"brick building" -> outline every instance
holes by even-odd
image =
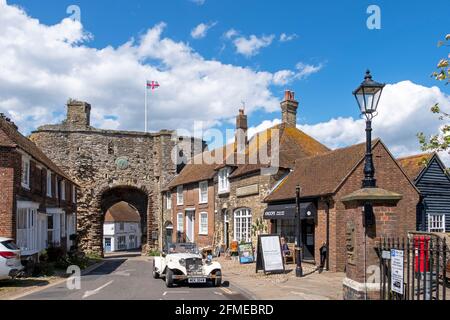
[[[76,233],[76,213],[77,185],[30,140],[18,132],[18,129],[13,122],[1,114],[0,119],[0,236],[14,239],[22,252],[22,256],[37,256],[39,252],[51,245],[61,246],[68,249],[72,243],[70,236]]]
[[[359,220],[356,216],[361,215],[357,206],[353,211],[346,206],[347,196],[361,189],[361,182],[364,176],[363,171],[365,151],[365,144],[359,144],[347,148],[339,149],[314,157],[298,160],[292,172],[265,200],[270,204],[268,212],[273,212],[272,205],[276,209],[282,207],[295,208],[295,194],[297,185],[301,186],[301,202],[312,205],[313,209],[301,210],[303,242],[306,258],[310,258],[318,264],[320,263],[320,248],[324,245],[328,246],[329,258],[329,270],[336,271],[351,270],[356,256],[366,251],[361,248],[362,243],[355,240]],[[419,202],[419,192],[400,165],[393,157],[382,141],[376,140],[373,145],[374,162],[378,187],[390,191],[385,197],[399,202],[388,210],[377,216],[376,226],[378,230],[377,237],[399,237],[406,236],[409,231],[415,231],[416,225],[416,207]],[[271,219],[272,232],[276,233],[273,226],[284,218]],[[372,238],[367,250],[374,250],[375,239]],[[283,235],[287,231],[281,229],[279,234]]]
[[[262,201],[270,192],[293,168],[296,160],[326,153],[329,149],[300,130],[296,128],[296,122],[298,105],[293,92],[285,91],[285,100],[281,103],[282,123],[266,130],[249,139],[247,135],[247,117],[241,109],[236,119],[236,128],[235,141],[221,148],[201,154],[194,158],[168,186],[166,195],[172,198],[172,219],[174,231],[173,240],[180,240],[176,235],[177,231],[182,237],[186,230],[186,225],[190,226],[193,220],[194,234],[194,240],[202,246],[219,245],[227,248],[231,241],[256,241],[258,232],[268,231],[268,223],[262,219],[267,204]],[[197,231],[207,216],[207,235]],[[208,194],[208,204],[198,202],[202,194]],[[257,220],[263,224],[262,230],[253,230]],[[181,199],[181,193],[186,201],[179,201],[177,206],[177,199]],[[214,163],[203,160],[214,158]],[[191,241],[191,237],[180,239]]]

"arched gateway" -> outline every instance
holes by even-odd
[[[78,208],[77,217],[78,232],[81,239],[81,248],[87,251],[103,254],[103,222],[106,211],[117,202],[125,201],[137,208],[141,217],[142,239],[144,250],[157,247],[162,236],[161,191],[175,175],[177,171],[177,164],[172,159],[172,154],[190,156],[203,150],[204,146],[200,140],[200,147],[186,150],[185,145],[196,145],[194,139],[176,137],[173,131],[161,131],[157,133],[151,133],[105,130],[100,130],[90,126],[90,115],[91,107],[88,103],[69,100],[67,107],[67,119],[58,125],[46,125],[39,128],[30,137],[45,153],[77,182],[81,188],[78,194],[77,204]],[[186,139],[191,139],[190,143],[186,144]]]

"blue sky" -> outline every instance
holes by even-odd
[[[274,73],[281,70],[294,70],[297,64],[320,66],[320,70],[300,79],[295,79],[284,85],[267,84],[267,88],[276,99],[281,100],[285,87],[294,90],[300,102],[298,123],[309,126],[328,123],[332,119],[351,117],[357,121],[359,114],[351,91],[361,82],[366,69],[370,68],[376,80],[390,84],[396,84],[405,81],[428,88],[438,85],[430,76],[438,60],[448,55],[448,50],[437,48],[436,44],[450,32],[450,20],[442,18],[443,12],[450,12],[450,2],[446,0],[424,1],[357,1],[351,0],[329,1],[258,1],[254,0],[234,1],[207,0],[201,5],[190,0],[156,1],[55,1],[7,0],[8,5],[15,4],[23,8],[30,17],[38,19],[40,24],[51,26],[58,24],[67,17],[66,8],[70,5],[78,5],[81,10],[81,22],[84,29],[94,37],[82,44],[91,48],[101,49],[110,46],[117,48],[133,38],[138,39],[160,22],[166,23],[163,35],[176,43],[183,43],[206,60],[218,61],[225,65],[241,66],[252,70]],[[252,35],[260,38],[273,36],[272,42],[251,57],[239,54],[233,41],[239,37],[247,39]],[[251,126],[258,126],[262,121],[280,117],[278,109],[259,107],[249,108]],[[377,4],[381,10],[381,30],[369,30],[366,25],[368,5]],[[201,23],[214,24],[203,39],[193,39],[190,31]],[[295,36],[293,40],[285,42],[278,41],[282,33]],[[224,34],[233,28],[239,34],[228,40]],[[223,119],[217,119],[219,128],[233,127]],[[444,99],[448,99],[448,88],[440,86]],[[226,87],[236,79],[230,78],[223,81],[222,85]],[[114,119],[115,114],[104,114],[105,119]],[[344,145],[346,141],[337,141],[333,146]],[[154,79],[160,81],[162,86],[171,86],[160,79]],[[311,134],[317,132],[317,128],[309,128]],[[408,141],[411,146],[415,137]],[[150,58],[147,63],[154,63]],[[414,151],[409,146],[408,152]],[[64,109],[56,109],[56,113]]]

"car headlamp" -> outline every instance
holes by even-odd
[[[179,262],[181,266],[185,266],[186,262],[185,264],[185,259],[183,258],[179,260]]]

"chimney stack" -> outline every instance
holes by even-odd
[[[90,126],[90,117],[91,105],[88,103],[71,99],[68,100],[67,107],[67,118],[65,122],[71,127],[76,128],[85,128]]]
[[[237,117],[236,118],[236,123],[235,142],[237,150],[238,153],[242,153],[242,155],[245,151],[246,146],[248,142],[248,135],[247,137],[248,126],[247,115],[245,115],[245,113],[244,109],[239,109],[239,113]]]
[[[293,91],[287,90],[285,92],[284,101],[281,102],[282,118],[282,122],[288,126],[291,127],[296,127],[297,121],[297,111],[299,103],[295,99],[295,94]]]

